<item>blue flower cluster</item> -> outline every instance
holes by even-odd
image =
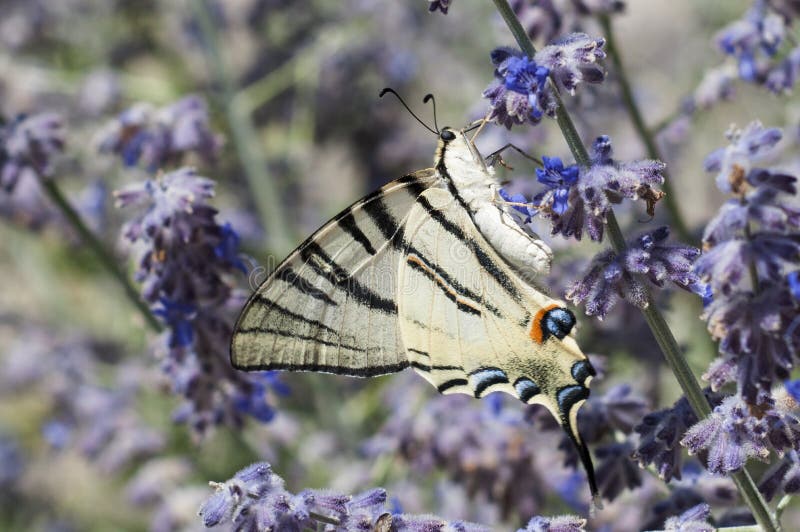
[[[187,167],[131,185],[115,193],[119,207],[139,207],[140,213],[124,226],[123,234],[139,254],[139,265],[136,276],[142,287],[143,297],[168,327],[163,368],[172,381],[173,390],[188,400],[175,414],[176,420],[187,422],[200,435],[209,427],[222,423],[239,426],[245,414],[264,422],[271,420],[274,414],[269,398],[272,391],[283,393],[284,388],[276,384],[275,377],[264,373],[246,374],[234,370],[229,363],[228,344],[232,331],[231,309],[239,305],[243,298],[232,288],[230,277],[232,273],[248,271],[238,248],[239,237],[230,225],[220,225],[216,219],[217,211],[206,202],[214,194],[214,182]]]
[[[269,464],[263,462],[253,464],[241,470],[225,483],[211,483],[217,492],[202,505],[199,513],[206,527],[212,527],[222,524],[229,524],[231,530],[300,530],[304,529],[349,532],[364,530],[376,530],[404,532],[476,532],[489,530],[483,526],[462,522],[449,522],[430,516],[417,516],[391,513],[386,509],[387,493],[382,489],[372,489],[354,496],[323,490],[306,489],[297,494],[292,494],[285,489],[283,479],[274,473]]]
[[[621,0],[572,0],[568,2],[562,2],[555,0],[539,0],[534,2],[529,0],[511,0],[509,3],[529,36],[533,40],[541,42],[551,42],[560,36],[579,31],[586,26],[586,21],[598,15],[619,13],[625,9],[625,2]]]
[[[164,168],[181,164],[187,154],[194,153],[205,162],[213,161],[222,143],[220,137],[211,131],[207,107],[204,100],[197,96],[188,96],[159,109],[147,103],[138,103],[123,112],[113,121],[108,124],[100,136],[99,145],[100,151],[119,155],[126,167],[141,165],[151,173]]]
[[[764,0],[756,0],[743,17],[722,29],[715,38],[717,46],[723,53],[736,59],[738,67],[738,76],[745,81],[759,84],[776,93],[790,92],[797,80],[800,73],[800,48],[789,34],[790,25],[798,13],[786,3],[775,3]],[[790,49],[784,51],[784,42],[792,43]]]
[[[597,63],[605,57],[604,39],[591,39],[588,35],[576,33],[543,48],[531,58],[514,49],[506,48],[495,49],[491,54],[495,78],[482,94],[491,101],[488,119],[510,128],[514,125],[528,122],[534,124],[540,122],[543,116],[555,117],[557,102],[547,81],[551,78],[555,84],[573,94],[581,82],[598,83],[604,81],[605,73]]]
[[[665,241],[669,235],[669,228],[664,226],[655,230],[641,235],[629,242],[625,251],[621,254],[609,249],[596,255],[592,260],[587,271],[581,279],[573,284],[566,293],[566,298],[577,304],[585,304],[586,315],[595,315],[602,319],[611,310],[618,300],[623,299],[640,308],[645,308],[651,303],[648,297],[647,281],[655,287],[663,288],[667,280],[686,290],[693,291],[698,289],[699,279],[693,270],[693,262],[700,254],[700,249],[681,244],[666,245]]]
[[[61,117],[53,113],[42,113],[29,116],[20,115],[14,120],[0,126],[0,188],[10,193],[26,172],[32,172],[34,177],[51,177],[55,159],[62,151],[65,143],[63,123]]]
[[[731,146],[715,151],[706,162],[707,170],[718,172],[717,181],[721,189],[734,195],[708,224],[703,237],[705,251],[694,265],[695,272],[709,284],[712,296],[704,312],[710,334],[719,341],[720,360],[715,363],[707,376],[717,389],[730,379],[736,379],[740,391],[749,402],[754,402],[760,392],[768,393],[775,384],[788,377],[797,360],[798,353],[794,348],[800,340],[800,329],[792,328],[800,303],[793,293],[792,277],[800,267],[800,203],[797,192],[796,177],[756,165],[781,137],[778,129],[766,129],[756,122],[743,130],[730,134]]]

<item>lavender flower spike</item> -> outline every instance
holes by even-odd
[[[567,298],[576,304],[585,303],[587,315],[596,315],[602,319],[621,298],[640,308],[646,308],[649,303],[647,296],[647,290],[642,280],[646,279],[656,287],[663,287],[666,281],[670,281],[683,289],[691,291],[698,282],[698,276],[692,272],[692,262],[701,253],[698,249],[683,245],[664,245],[670,231],[666,226],[640,236],[631,242],[623,254],[619,256],[614,250],[606,250],[593,258],[589,269],[581,280],[573,284],[566,294]]]
[[[216,210],[206,203],[214,194],[214,182],[185,167],[159,177],[132,185],[116,193],[118,206],[137,206],[144,210],[123,227],[123,234],[130,242],[137,243],[136,250],[140,253],[137,280],[141,282],[143,296],[169,328],[162,355],[162,370],[171,378],[173,391],[184,396],[187,402],[174,413],[175,421],[187,421],[199,436],[210,426],[223,423],[239,427],[245,414],[266,423],[275,416],[269,400],[271,392],[279,388],[273,378],[264,374],[244,374],[233,369],[228,361],[228,343],[232,330],[232,317],[228,312],[231,302],[239,300],[231,284],[231,274],[246,270],[238,249],[238,236],[230,225],[217,223]]]
[[[606,41],[602,38],[594,39],[583,33],[573,33],[562,39],[545,47],[535,54],[535,59],[538,64],[549,69],[553,80],[571,94],[575,94],[577,86],[582,82],[593,83],[601,83],[605,77],[605,72],[597,63],[607,56],[603,50]]]
[[[710,515],[710,508],[708,504],[702,503],[687,510],[678,516],[668,518],[663,525],[666,532],[712,532],[717,529],[707,522]]]
[[[22,116],[0,128],[0,187],[8,192],[12,191],[23,173],[32,171],[41,176],[49,177],[53,170],[53,160],[64,148],[64,130],[61,118],[53,113],[43,113],[28,117]]]
[[[432,516],[417,516],[401,514],[392,514],[386,510],[387,493],[382,489],[372,489],[353,496],[341,494],[326,490],[304,490],[297,494],[290,493],[285,488],[283,479],[274,474],[268,463],[256,463],[240,471],[231,479],[223,483],[210,482],[216,491],[200,508],[199,514],[207,528],[229,523],[232,530],[316,530],[318,525],[327,524],[325,530],[344,532],[363,530],[391,530],[397,532],[487,532],[488,528],[471,523],[451,522]]]
[[[517,532],[584,532],[587,521],[584,519],[570,515],[563,515],[555,517],[548,518],[536,516],[531,519],[524,528],[517,529]]]
[[[495,67],[495,80],[483,91],[483,96],[489,99],[491,111],[488,118],[510,129],[513,125],[528,122],[536,125],[544,115],[555,118],[556,103],[546,83],[550,72],[546,67],[538,65],[534,60],[516,50],[508,48],[498,48],[491,52],[491,59]]]
[[[655,188],[663,183],[662,172],[666,166],[658,161],[647,160],[627,162],[617,162],[612,159],[611,140],[607,135],[596,138],[592,148],[592,166],[580,168],[577,182],[571,186],[566,200],[567,208],[563,210],[563,196],[545,192],[537,197],[539,212],[552,222],[552,233],[580,239],[585,228],[592,240],[602,240],[606,218],[614,203],[619,203],[623,198],[634,199],[644,199],[648,206],[648,212],[652,212],[655,204],[664,194]]]
[[[752,167],[753,163],[761,161],[771,155],[772,150],[782,137],[782,131],[777,128],[764,128],[760,122],[754,121],[743,129],[731,128],[726,132],[726,136],[730,142],[728,146],[715,150],[704,161],[705,170],[709,172],[717,172],[716,182],[718,187],[724,192],[734,192],[736,184],[744,178]]]
[[[751,415],[748,405],[741,396],[737,395],[728,398],[715,408],[711,415],[690,428],[681,440],[681,444],[689,449],[690,454],[697,454],[702,451],[708,452],[707,464],[709,471],[716,474],[726,474],[741,469],[749,458],[756,458],[766,462],[770,452],[765,439],[769,429],[765,421]]]

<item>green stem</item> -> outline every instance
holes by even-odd
[[[288,230],[287,218],[284,211],[277,188],[267,172],[267,162],[262,151],[255,144],[259,136],[252,123],[250,116],[245,113],[241,107],[236,105],[235,90],[228,68],[220,51],[218,38],[207,0],[193,0],[192,4],[208,49],[213,75],[222,88],[218,103],[224,110],[232,133],[235,147],[242,163],[249,186],[253,193],[254,201],[264,228],[271,239],[270,248],[280,253],[289,252],[293,243]]]
[[[609,15],[601,15],[599,19],[605,34],[607,52],[616,70],[617,80],[621,90],[622,99],[638,136],[645,146],[648,157],[652,159],[663,160],[662,156],[652,133],[646,125],[641,112],[634,97],[633,92],[617,43]],[[665,192],[664,205],[669,213],[672,224],[680,240],[689,243],[696,244],[696,239],[689,230],[680,212],[676,196],[673,191],[672,182],[666,170],[661,173],[664,177],[663,191]]]
[[[139,311],[149,327],[156,332],[162,332],[163,326],[152,313],[149,307],[140,297],[139,291],[131,282],[127,275],[119,266],[118,262],[98,238],[83,221],[79,214],[72,206],[63,194],[54,181],[40,176],[39,181],[48,197],[58,208],[83,241],[97,257],[108,272],[119,282],[128,298]]]
[[[700,419],[706,418],[711,412],[710,407],[701,389],[664,318],[655,305],[652,296],[648,294],[647,299],[649,304],[642,312],[656,340],[696,416]],[[780,530],[779,524],[775,523],[766,503],[746,470],[731,474],[742,497],[751,510],[757,522],[766,531],[770,532]],[[556,91],[554,90],[558,105],[556,119],[564,137],[577,163],[585,167],[590,163],[587,151],[573,122]],[[506,0],[492,0],[514,36],[523,52],[530,57],[534,56],[536,51],[518,19]],[[613,212],[609,211],[607,218],[607,233],[614,249],[618,254],[626,250],[625,240]]]

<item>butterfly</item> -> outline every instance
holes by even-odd
[[[549,271],[553,253],[543,241],[516,222],[508,205],[499,198],[500,183],[465,130],[440,129],[434,167],[405,175],[354,203],[316,231],[291,253],[250,297],[236,324],[231,343],[231,361],[236,369],[313,371],[364,377],[389,374],[411,367],[443,394],[462,393],[479,398],[496,391],[507,392],[527,404],[542,404],[552,413],[576,447],[587,474],[593,498],[599,500],[590,454],[577,429],[577,412],[589,395],[589,383],[596,372],[571,335],[576,321],[572,311],[545,293],[538,280]]]

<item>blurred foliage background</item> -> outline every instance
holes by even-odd
[[[429,12],[424,0],[228,0],[205,4],[188,0],[1,0],[0,9],[0,110],[7,119],[21,113],[56,110],[66,122],[66,146],[55,172],[58,183],[87,222],[115,252],[131,275],[136,267],[118,235],[128,213],[114,209],[111,191],[146,178],[146,170],[125,167],[117,158],[97,151],[107,124],[137,101],[162,106],[194,93],[207,101],[212,127],[225,141],[213,163],[193,155],[186,162],[217,182],[213,204],[241,235],[243,249],[268,271],[302,238],[351,202],[393,178],[430,165],[436,140],[393,99],[377,97],[383,86],[395,88],[425,120],[432,115],[422,99],[427,92],[436,95],[439,124],[462,126],[486,113],[481,93],[493,76],[488,51],[514,42],[489,1],[457,0],[447,16]],[[170,416],[179,402],[165,383],[153,354],[159,343],[114,280],[39,190],[20,187],[0,198],[0,316],[0,486],[0,530],[189,530],[202,528],[196,509],[211,491],[206,481],[227,479],[238,469],[258,459],[268,460],[293,488],[328,487],[349,492],[372,486],[385,486],[403,511],[432,512],[449,519],[473,519],[503,530],[523,523],[535,510],[554,514],[570,508],[553,493],[525,508],[503,509],[504,476],[484,475],[490,485],[469,485],[470,474],[493,460],[502,462],[511,447],[476,447],[478,456],[442,466],[435,451],[430,465],[400,458],[401,437],[385,427],[404,415],[439,423],[437,416],[414,414],[439,396],[412,374],[361,380],[306,374],[280,376],[282,391],[268,391],[277,413],[270,423],[247,422],[241,430],[221,426],[199,440]],[[613,18],[621,51],[648,125],[672,118],[709,68],[725,60],[711,44],[712,35],[749,7],[745,0],[651,2],[632,0]],[[761,88],[740,84],[736,99],[697,115],[686,138],[664,147],[678,206],[696,235],[724,200],[701,165],[707,153],[724,142],[723,133],[732,122],[743,125],[754,119],[795,131],[800,111],[794,98],[767,97]],[[670,404],[680,394],[637,314],[620,307],[601,325],[583,318],[580,333],[585,351],[602,355],[608,368],[600,389],[628,381],[656,407]],[[643,158],[644,151],[619,100],[612,71],[608,83],[587,89],[569,103],[584,139],[610,134],[618,159]],[[713,355],[695,301],[683,293],[670,300],[667,316],[699,375]],[[553,121],[510,132],[493,125],[478,140],[486,154],[510,140],[533,153],[571,157]],[[627,492],[600,515],[597,526],[612,530],[635,529],[667,488],[652,481],[637,491]],[[595,244],[550,239],[558,255],[552,286],[564,287],[572,270],[598,249]],[[554,455],[560,434],[540,435],[536,423],[516,429],[515,438],[547,438],[540,457],[547,475],[566,478]],[[101,419],[113,419],[115,436],[88,452],[75,435]],[[535,178],[526,161],[511,153],[506,158],[515,169],[499,171],[523,189]],[[81,396],[72,428],[52,426],[55,411]],[[623,225],[635,232],[647,215],[633,208],[619,213]],[[577,16],[574,23],[592,36],[603,35],[595,19]],[[431,437],[432,428],[412,424],[415,446]],[[472,400],[456,404],[481,416],[485,407]],[[241,275],[236,282],[245,290],[249,281]]]

